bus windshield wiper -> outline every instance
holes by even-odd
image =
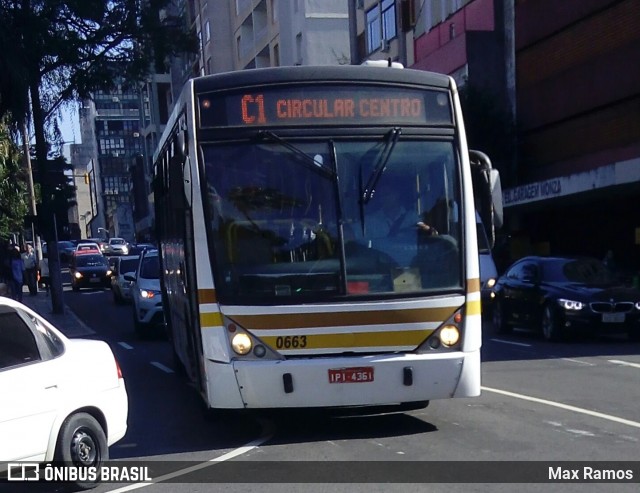
[[[382,175],[386,168],[389,159],[398,140],[401,133],[401,128],[395,127],[387,134],[386,138],[385,145],[371,174],[368,179],[361,196],[361,204],[367,204],[371,199],[375,193],[375,189]]]
[[[303,162],[307,168],[321,175],[326,178],[335,178],[335,172],[314,158],[305,153],[303,150],[287,141],[273,132],[263,130],[258,132],[258,138],[268,141],[272,141],[277,143],[288,149],[297,155],[303,158]]]

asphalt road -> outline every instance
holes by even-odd
[[[125,438],[110,449],[113,460],[159,461],[151,476],[156,480],[170,469],[177,471],[169,483],[101,484],[94,492],[139,490],[144,492],[265,491],[447,491],[640,491],[640,462],[635,462],[633,483],[538,483],[541,469],[546,476],[549,466],[560,466],[562,461],[586,461],[597,468],[599,461],[640,461],[640,345],[621,338],[582,339],[563,343],[546,343],[539,335],[517,330],[506,336],[497,336],[486,326],[483,349],[483,391],[480,398],[436,401],[421,411],[367,416],[335,416],[325,413],[302,411],[275,416],[267,413],[235,416],[212,422],[205,419],[197,395],[174,370],[170,348],[164,340],[138,340],[133,330],[131,306],[114,304],[109,290],[65,292],[65,301],[78,316],[114,349],[125,375],[130,401],[129,430]],[[468,461],[483,461],[470,468]],[[410,461],[430,461],[424,466]]]

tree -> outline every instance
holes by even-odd
[[[194,51],[197,45],[194,36],[183,31],[185,24],[179,16],[171,15],[170,0],[0,0],[0,44],[11,49],[0,50],[0,116],[10,111],[16,124],[31,119],[35,138],[35,155],[40,178],[42,210],[50,210],[54,199],[53,188],[47,169],[49,145],[47,139],[60,142],[60,134],[54,117],[65,102],[86,98],[97,90],[109,90],[122,78],[132,85],[141,80],[152,69],[164,71],[164,64],[168,56]],[[62,289],[56,243],[50,241],[49,256],[53,313],[63,312]]]
[[[27,185],[22,163],[22,156],[10,135],[6,123],[0,121],[0,238],[6,238],[13,232],[23,230],[23,219],[28,210],[27,191]]]

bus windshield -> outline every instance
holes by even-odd
[[[208,190],[207,201],[216,287],[221,301],[233,304],[303,302],[313,299],[352,296],[413,296],[421,292],[459,289],[462,285],[460,186],[459,168],[452,141],[398,139],[391,147],[388,136],[370,140],[298,141],[285,145],[280,141],[204,145],[203,149]]]

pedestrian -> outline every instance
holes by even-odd
[[[22,258],[24,262],[25,268],[25,283],[28,287],[30,294],[33,296],[37,294],[37,267],[38,269],[37,258],[35,252],[31,244],[27,244],[25,250],[22,254]]]
[[[11,281],[12,297],[17,301],[22,302],[22,296],[24,280],[24,262],[17,246],[13,249],[11,261],[11,274],[12,276]]]
[[[49,292],[50,278],[48,261],[48,257],[46,253],[45,253],[39,263],[40,282],[48,295]]]
[[[1,254],[0,273],[0,281],[4,282],[8,286],[10,286],[12,276],[11,273],[11,262],[13,250],[14,250],[13,245],[3,243],[1,247],[0,256]]]

